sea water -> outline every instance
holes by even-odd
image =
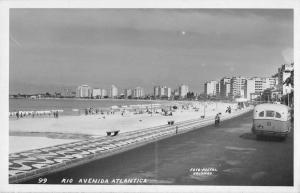
[[[40,110],[38,111],[49,110],[60,110],[58,109],[64,110],[63,115],[74,115],[82,113],[85,109],[89,108],[106,109],[110,108],[112,106],[119,106],[143,104],[156,104],[158,103],[161,104],[169,102],[167,101],[146,100],[138,100],[116,99],[71,99],[64,98],[60,99],[9,99],[9,112],[24,111],[35,111]]]

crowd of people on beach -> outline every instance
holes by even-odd
[[[22,111],[10,112],[9,116],[12,117],[14,117],[18,119],[23,118],[28,118],[32,117],[30,118],[41,117],[51,117],[53,115],[54,118],[58,118],[59,117],[59,113],[61,113],[64,111],[62,110],[48,110],[46,111]]]
[[[97,108],[93,108],[89,107],[91,108],[87,108],[83,111],[85,111],[85,115],[99,114],[99,113],[103,114],[103,110],[102,112],[101,110]]]
[[[80,113],[77,115],[100,115],[104,120],[107,116],[117,114],[123,116],[128,116],[131,114],[145,114],[143,113],[150,114],[160,114],[164,116],[172,116],[178,110],[182,112],[188,110],[192,110],[196,112],[202,112],[204,113],[200,118],[205,118],[205,112],[212,111],[212,112],[217,110],[217,104],[212,102],[207,102],[203,103],[174,103],[167,105],[162,105],[154,104],[140,105],[118,106],[113,106],[109,108],[101,108],[91,107],[83,109],[72,109],[77,111]],[[34,118],[35,117],[51,117],[58,118],[62,114],[63,110],[46,110],[44,111],[24,111],[10,112],[10,117],[20,119],[18,118],[30,117]],[[224,108],[225,113],[232,113],[232,108],[235,109],[235,106],[230,105]]]

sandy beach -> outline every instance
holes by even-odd
[[[126,112],[123,116],[121,112],[116,112],[113,114],[105,114],[103,115],[99,114],[75,116],[62,116],[58,118],[35,118],[13,119],[9,119],[10,143],[9,149],[10,153],[18,152],[26,150],[56,145],[94,137],[106,136],[106,131],[117,129],[122,133],[143,129],[156,126],[165,125],[169,120],[173,120],[176,122],[199,118],[204,115],[205,110],[205,117],[215,116],[218,112],[224,114],[228,106],[232,106],[232,110],[237,109],[237,105],[232,103],[210,102],[202,103],[197,102],[182,106],[178,105],[178,108],[172,112],[172,116],[166,116],[162,115],[161,111],[157,109],[157,113],[151,114],[145,112],[142,114],[136,114],[133,112]]]

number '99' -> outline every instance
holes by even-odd
[[[47,182],[47,178],[39,178],[38,181],[38,183],[41,183],[45,184]]]

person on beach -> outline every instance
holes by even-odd
[[[220,113],[218,113],[215,117],[215,126],[219,126],[220,124]]]

